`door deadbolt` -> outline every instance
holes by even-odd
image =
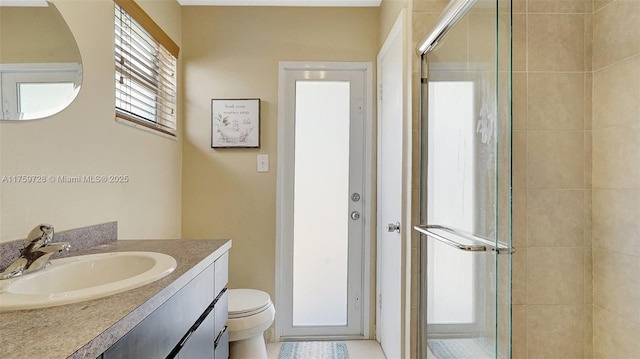
[[[360,217],[360,213],[357,211],[353,211],[350,216],[352,220],[358,220]]]
[[[354,202],[358,202],[360,199],[361,198],[359,193],[353,193],[351,196],[351,200]]]
[[[388,230],[388,232],[395,232],[400,233],[400,222],[396,222],[395,224],[391,223],[389,223],[387,228]]]

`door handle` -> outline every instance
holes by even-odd
[[[389,223],[387,226],[388,233],[389,232],[395,232],[400,233],[400,222],[396,222],[395,224],[393,223]]]

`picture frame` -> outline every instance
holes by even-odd
[[[261,100],[258,98],[250,98],[246,99],[211,99],[211,148],[260,148],[260,108]]]

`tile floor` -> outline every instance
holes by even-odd
[[[386,359],[386,358],[379,344],[373,340],[348,340],[350,341],[345,341],[349,355],[349,359]],[[279,354],[280,348],[283,342],[267,343],[267,353],[269,359],[277,359]]]

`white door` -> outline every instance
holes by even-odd
[[[364,332],[363,311],[365,222],[366,218],[365,171],[365,103],[369,101],[365,94],[366,70],[336,70],[324,69],[284,69],[280,104],[284,122],[280,124],[283,128],[279,140],[281,155],[279,163],[279,218],[282,254],[281,289],[278,298],[278,329],[280,338],[322,337],[362,337]]]
[[[387,358],[392,359],[400,358],[402,351],[402,312],[401,308],[402,288],[402,238],[400,232],[400,222],[402,214],[402,141],[404,110],[403,103],[404,88],[403,83],[403,57],[404,11],[400,15],[378,55],[378,136],[378,232],[378,257],[378,276],[377,337]]]

